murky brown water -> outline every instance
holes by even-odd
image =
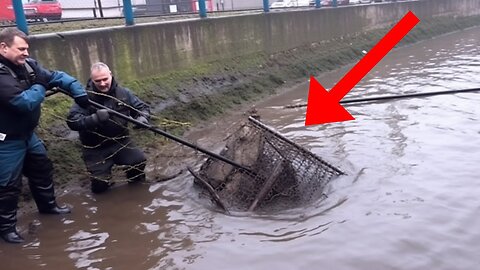
[[[308,87],[306,83],[256,106],[263,120],[287,136],[350,173],[330,185],[328,199],[313,205],[268,216],[237,215],[227,216],[217,212],[198,197],[187,173],[167,183],[133,186],[122,185],[102,196],[94,196],[83,190],[69,192],[59,198],[75,207],[72,214],[64,217],[40,216],[35,213],[23,215],[18,225],[28,241],[24,246],[0,244],[1,269],[424,269],[476,269],[480,262],[480,230],[479,184],[477,186],[480,143],[480,93],[451,95],[349,106],[348,110],[356,117],[356,121],[309,127],[303,127],[305,109],[285,110],[284,105],[305,101]],[[435,39],[391,52],[348,96],[359,97],[480,87],[480,27]],[[218,150],[221,133],[230,130],[236,117],[216,121],[208,129],[191,132],[190,139],[209,149]],[[348,69],[344,69],[316,78],[326,87],[331,87]],[[28,234],[28,224],[37,219],[41,224],[32,234]],[[193,158],[183,164],[176,161],[170,163],[182,166],[197,161]],[[356,182],[354,176],[361,171],[361,175]]]

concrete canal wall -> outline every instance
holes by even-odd
[[[349,36],[371,30],[388,27],[397,21],[410,10],[420,18],[421,22],[440,17],[452,17],[457,18],[480,15],[480,0],[420,0],[403,2],[348,6],[333,8],[312,8],[245,15],[202,19],[190,19],[182,21],[151,23],[126,27],[122,26],[106,28],[37,35],[32,37],[31,54],[48,67],[65,70],[82,79],[87,79],[91,63],[101,60],[112,66],[118,77],[125,81],[150,77],[170,71],[186,69],[198,64],[262,52],[274,53],[340,37]]]

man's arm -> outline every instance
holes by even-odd
[[[74,104],[71,108],[69,113],[67,117],[67,124],[69,128],[75,131],[90,130],[94,130],[102,123],[103,123],[109,119],[109,113],[105,110],[97,110],[96,112],[92,113],[85,109],[81,108],[78,104]]]
[[[141,116],[145,117],[148,120],[150,117],[150,107],[136,96],[129,90],[127,88],[127,92],[128,100],[130,104],[128,105],[132,106],[135,110],[132,110],[131,114],[133,118],[137,118]]]
[[[36,82],[40,83],[49,89],[54,87],[58,87],[66,91],[74,98],[76,103],[85,109],[88,105],[88,99],[87,94],[83,85],[79,83],[77,79],[66,73],[62,71],[51,71],[45,68],[39,64],[36,60],[32,59],[27,59],[28,62],[32,67],[35,71],[36,75]]]
[[[23,90],[20,86],[16,80],[8,71],[4,70],[0,70],[0,106],[5,106],[19,112],[30,112],[35,110],[43,101],[45,97],[46,88],[39,84],[32,85],[29,89]]]

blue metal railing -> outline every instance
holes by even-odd
[[[216,0],[180,0],[173,3],[165,1],[165,3],[161,2],[153,4],[145,4],[137,6],[132,6],[132,0],[122,0],[124,5],[112,6],[107,6],[95,5],[95,7],[76,7],[63,8],[64,13],[70,12],[70,19],[63,19],[60,21],[72,21],[85,20],[97,18],[97,10],[101,18],[105,18],[103,10],[110,14],[110,18],[124,18],[126,26],[135,25],[135,17],[172,15],[179,14],[193,14],[198,13],[201,18],[206,18],[208,12],[221,12],[225,11],[225,4],[229,1]],[[16,25],[19,29],[27,34],[29,33],[28,24],[31,20],[27,22],[23,7],[22,0],[12,0]],[[258,0],[258,7],[263,6],[263,12],[267,13],[270,12],[271,6],[275,1],[273,0]],[[321,0],[310,0],[308,6],[318,8],[322,6]],[[340,0],[330,0],[328,4],[334,7],[338,6]],[[83,13],[84,14],[75,18],[71,16],[73,12],[78,12]],[[112,17],[111,14],[115,9],[118,15]],[[178,9],[171,10],[171,5],[176,5]],[[93,18],[84,15],[89,13],[93,14]],[[233,0],[231,0],[231,9],[233,10]],[[211,10],[215,8],[214,3],[216,3],[217,10]],[[0,24],[7,25],[4,21]],[[48,20],[44,19],[44,23]],[[207,6],[207,1],[209,5]]]

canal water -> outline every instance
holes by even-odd
[[[58,199],[73,206],[73,214],[65,216],[41,216],[32,211],[20,216],[19,228],[28,241],[23,245],[0,244],[0,269],[259,269],[393,269],[424,270],[476,269],[480,263],[480,201],[480,191],[478,165],[480,161],[480,93],[466,93],[351,105],[346,107],[356,119],[352,121],[304,127],[305,108],[285,109],[285,105],[305,103],[308,92],[308,81],[254,106],[264,122],[347,173],[327,186],[327,198],[307,206],[270,214],[244,214],[225,215],[200,197],[192,184],[192,177],[186,173],[168,182],[132,186],[120,185],[104,195],[94,196],[83,188],[67,190]],[[472,28],[392,51],[348,94],[349,98],[463,89],[480,87],[480,28]],[[188,134],[189,140],[213,150],[221,149],[221,140],[243,116],[235,115],[215,120],[205,128],[194,130]],[[351,67],[344,68],[315,77],[323,85],[330,89]],[[202,162],[197,154],[186,159],[176,159],[152,166],[169,166],[178,168]],[[174,146],[167,154],[177,155],[186,149]]]

